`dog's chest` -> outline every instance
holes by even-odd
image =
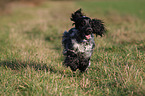
[[[81,43],[79,43],[75,40],[77,39],[72,39],[73,48],[76,52],[83,53],[91,53],[93,45],[94,44],[90,41],[91,42],[85,42],[85,41]]]

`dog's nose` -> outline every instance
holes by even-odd
[[[86,35],[88,35],[92,33],[92,28],[88,28],[86,32]]]

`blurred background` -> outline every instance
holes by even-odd
[[[10,5],[10,4],[15,3],[19,3],[17,2],[21,3],[28,4],[38,5],[42,3],[43,1],[47,1],[45,0],[0,0],[0,11],[2,12],[10,10],[8,9]]]

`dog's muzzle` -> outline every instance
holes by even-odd
[[[92,28],[87,28],[86,33],[85,31],[85,35],[86,39],[90,39],[92,32]]]

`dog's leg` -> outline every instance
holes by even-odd
[[[80,72],[83,72],[87,70],[91,63],[90,62],[90,58],[84,58],[80,60],[79,68]]]
[[[66,56],[68,57],[65,58],[64,65],[68,67],[69,66],[70,67],[72,71],[76,71],[78,68],[78,61],[77,57]]]

